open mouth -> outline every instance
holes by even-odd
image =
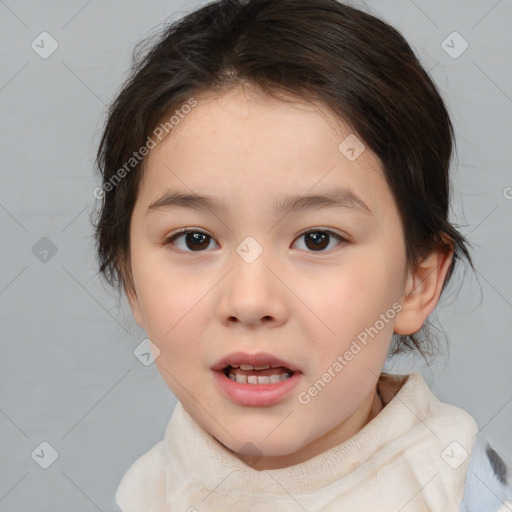
[[[227,355],[215,363],[211,367],[220,390],[229,401],[245,407],[268,407],[276,405],[291,394],[301,381],[302,369],[297,365],[268,353],[249,354],[241,352],[235,352]]]
[[[260,366],[246,365],[228,365],[223,371],[225,376],[232,380],[242,384],[251,384],[255,385],[262,384],[275,384],[288,379],[295,373],[287,367],[272,367],[269,365]]]

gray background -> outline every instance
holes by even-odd
[[[132,462],[161,439],[176,402],[153,365],[145,367],[132,353],[145,337],[133,320],[124,299],[118,308],[114,294],[97,279],[90,219],[96,204],[92,192],[99,183],[92,166],[107,105],[127,75],[133,46],[169,19],[175,19],[205,2],[158,0],[139,2],[53,0],[45,2],[0,0],[0,107],[1,139],[0,225],[2,249],[0,253],[0,511],[115,511],[113,494],[122,475]],[[458,159],[454,167],[454,220],[473,244],[478,274],[458,272],[436,311],[451,348],[429,370],[420,359],[402,359],[384,369],[398,373],[421,372],[439,399],[468,410],[495,449],[512,463],[512,351],[510,338],[512,297],[511,243],[512,198],[510,160],[512,105],[511,34],[512,0],[451,1],[371,0],[359,5],[389,21],[405,35],[440,88],[452,114],[458,140]],[[44,440],[58,452],[58,459],[45,471],[30,456]],[[47,31],[60,46],[45,60],[30,45],[42,31]],[[457,59],[447,54],[441,43],[456,30],[470,45]],[[48,238],[58,251],[42,261],[34,254],[49,246]],[[461,40],[448,41],[455,51],[460,48]]]

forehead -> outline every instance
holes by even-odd
[[[335,114],[322,102],[297,97],[287,93],[279,92],[277,96],[272,96],[253,86],[247,85],[240,85],[222,93],[205,93],[197,98],[197,105],[179,122],[168,138],[174,141],[174,148],[190,137],[196,137],[199,132],[212,140],[216,135],[220,138],[237,134],[237,138],[229,141],[231,150],[236,151],[237,147],[245,147],[252,136],[254,148],[262,140],[272,141],[273,145],[282,144],[286,139],[300,141],[311,140],[310,145],[314,145],[313,136],[325,136],[327,131],[336,139],[342,139],[352,132],[345,121]]]
[[[340,187],[349,188],[380,216],[393,200],[385,180],[379,159],[367,148],[352,162],[340,148],[344,141],[356,136],[350,126],[323,104],[289,96],[281,100],[254,89],[240,86],[222,94],[197,97],[197,105],[184,115],[168,137],[164,138],[147,156],[145,175],[140,192],[147,206],[159,198],[164,191],[171,189],[219,196],[241,204],[259,206],[268,198],[273,204],[283,195],[302,194]]]

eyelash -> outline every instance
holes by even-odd
[[[173,233],[166,238],[163,245],[172,245],[175,240],[184,235],[191,233],[197,234],[201,234],[213,239],[209,234],[199,229],[194,229],[186,228]],[[340,243],[336,247],[347,241],[347,240],[338,234],[333,231],[328,229],[317,228],[315,229],[311,229],[303,232],[298,235],[297,239],[305,235],[312,233],[325,233],[338,239]],[[191,253],[195,253],[206,252],[204,251],[184,251],[180,249],[172,249],[180,252]],[[332,248],[328,251],[324,250],[314,251],[308,251],[306,252],[317,253],[329,252],[333,250]]]

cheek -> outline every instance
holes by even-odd
[[[331,270],[328,278],[324,279],[323,285],[315,288],[309,287],[309,292],[304,296],[309,297],[307,303],[311,310],[323,321],[318,328],[328,335],[330,331],[332,336],[322,336],[327,342],[330,338],[339,340],[336,346],[348,344],[367,328],[374,325],[379,319],[381,315],[389,311],[399,295],[401,264],[399,258],[391,252],[386,255],[380,246],[380,252],[377,248],[358,252],[344,262],[344,265]],[[392,334],[392,323],[387,323],[380,334],[383,337]],[[317,291],[311,293],[312,288]]]
[[[194,290],[194,285],[187,282],[165,259],[165,251],[146,251],[140,250],[132,255],[132,270],[142,315],[144,318],[148,335],[151,339],[162,340],[173,336],[180,323],[180,319],[186,319],[188,313],[192,308],[197,294]]]
[[[148,253],[145,258],[142,253],[134,254],[132,265],[141,311],[145,321],[145,329],[148,336],[160,349],[160,356],[155,362],[165,379],[166,372],[176,376],[185,375],[189,368],[197,364],[205,328],[211,315],[211,305],[208,300],[208,292],[214,283],[206,282],[198,277],[197,272],[187,272],[180,268],[171,266],[162,253],[156,256]],[[172,379],[168,384],[172,385]]]

